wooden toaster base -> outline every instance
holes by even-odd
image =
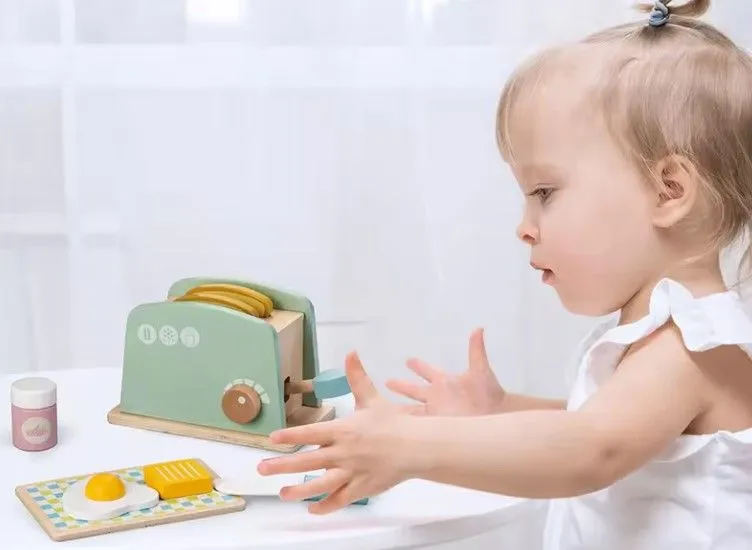
[[[273,451],[289,453],[301,449],[300,445],[275,444],[270,442],[268,436],[256,434],[251,434],[222,429],[214,428],[122,412],[119,405],[109,411],[107,416],[108,422],[112,424],[194,438],[221,442]],[[288,427],[304,425],[335,419],[335,408],[331,405],[322,405],[318,407],[301,406],[287,420]]]

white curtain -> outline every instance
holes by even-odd
[[[494,114],[499,91],[512,67],[534,48],[637,16],[626,0],[508,2],[499,0],[0,0],[0,372],[120,366],[127,312],[136,304],[163,299],[172,280],[197,275],[241,277],[294,289],[311,297],[318,312],[321,367],[340,367],[345,352],[358,348],[377,381],[405,372],[404,358],[416,354],[453,371],[466,367],[466,340],[473,326],[486,326],[489,354],[500,377],[511,389],[561,396],[565,381],[564,361],[593,319],[572,318],[527,267],[527,251],[513,236],[522,203],[516,185],[494,147]],[[752,45],[749,0],[724,0],[711,16],[738,39]]]

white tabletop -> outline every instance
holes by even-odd
[[[18,451],[11,443],[9,392],[11,382],[22,375],[6,376],[0,395],[0,409],[5,411],[0,422],[0,459],[3,474],[0,479],[0,548],[43,550],[49,548],[133,550],[151,547],[166,550],[275,550],[304,548],[303,543],[326,542],[326,550],[403,548],[447,542],[478,535],[512,521],[523,521],[526,515],[538,509],[538,503],[420,481],[410,481],[374,498],[365,506],[354,506],[327,516],[316,516],[308,513],[304,502],[283,502],[274,497],[249,498],[246,511],[63,542],[52,542],[14,494],[15,486],[39,481],[189,457],[201,458],[222,477],[255,476],[258,460],[275,454],[266,451],[110,425],[105,415],[119,400],[120,369],[96,369],[32,373],[53,379],[58,385],[59,442],[55,448],[39,453]],[[334,400],[339,416],[352,410],[350,399]],[[280,478],[280,485],[300,477]]]

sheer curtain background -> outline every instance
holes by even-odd
[[[500,89],[513,66],[535,48],[638,15],[623,0],[508,2],[499,0],[0,0],[0,373],[120,365],[127,312],[138,303],[163,299],[172,280],[193,275],[240,277],[282,285],[310,296],[317,309],[322,367],[340,367],[345,352],[358,348],[377,382],[405,372],[404,358],[415,354],[451,370],[465,369],[467,337],[474,326],[486,326],[489,353],[499,377],[511,389],[558,396],[564,392],[566,359],[593,320],[569,316],[527,266],[527,250],[514,239],[521,203],[518,188],[494,147],[494,113]],[[723,0],[710,16],[744,44],[752,45],[752,4],[746,0]]]

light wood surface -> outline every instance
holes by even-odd
[[[280,452],[293,452],[299,449],[300,445],[274,444],[270,442],[268,436],[213,428],[191,424],[125,413],[117,406],[107,414],[108,421],[112,424],[183,436],[228,443]],[[302,406],[287,418],[287,426],[295,426],[330,420],[335,417],[335,408],[330,405],[323,405],[319,408]]]
[[[280,373],[283,389],[285,380],[296,381],[303,379],[303,359],[304,317],[301,313],[284,310],[273,310],[271,317],[265,320],[277,330],[278,346],[280,357]],[[292,416],[302,405],[302,395],[298,394],[284,395],[286,416]]]
[[[299,394],[313,392],[313,380],[292,380],[285,384],[285,394]]]

